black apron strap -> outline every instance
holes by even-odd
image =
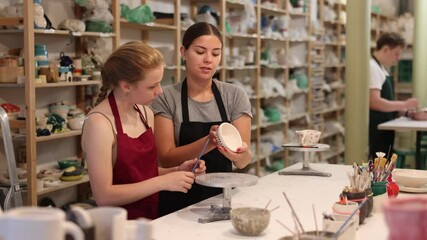
[[[188,101],[187,83],[185,78],[182,84],[181,94],[181,98],[182,114],[183,122],[190,122],[189,118]],[[228,122],[227,114],[226,113],[224,103],[223,103],[221,95],[218,88],[215,83],[213,79],[212,82],[211,88],[213,92],[215,99],[216,102],[221,116],[222,122]]]
[[[189,122],[188,102],[187,84],[187,82],[186,77],[183,81],[182,86],[181,93],[181,97],[182,115],[183,121],[184,123]]]
[[[213,80],[212,81],[212,90],[218,107],[220,112],[221,116],[223,122],[228,122],[228,121],[225,109],[224,104],[222,100],[221,95],[218,88]]]

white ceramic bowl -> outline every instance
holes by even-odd
[[[77,116],[77,117],[69,119],[68,121],[68,125],[70,129],[74,130],[78,130],[82,129],[84,121],[85,120],[84,116]]]
[[[225,147],[229,149],[234,152],[236,152],[238,148],[242,147],[242,140],[239,132],[232,124],[228,123],[222,123],[219,127],[216,133],[217,142],[219,146]]]
[[[65,119],[67,118],[67,115],[70,109],[71,108],[67,105],[51,105],[49,106],[49,110],[51,113],[55,113],[59,115]]]
[[[407,187],[419,188],[420,187],[427,184],[427,172],[426,170],[406,169],[394,169],[392,173],[392,175],[394,179],[398,184],[403,185]]]
[[[241,207],[243,208],[234,208],[230,210],[231,220],[232,224],[236,230],[240,233],[244,235],[254,236],[258,235],[264,231],[268,226],[270,219],[270,211],[265,209],[261,208]]]

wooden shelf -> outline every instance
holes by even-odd
[[[256,69],[259,67],[255,65],[244,65],[246,66],[235,67],[229,66],[225,67],[225,70],[245,70]]]
[[[12,84],[4,83],[0,83],[0,88],[21,88],[26,86],[24,84],[10,83]]]
[[[267,40],[271,41],[286,42],[288,39],[284,37],[269,37],[261,35],[260,38],[262,40],[267,41]]]
[[[124,28],[125,28],[150,31],[151,30],[155,31],[156,30],[176,30],[177,28],[176,26],[170,25],[165,24],[155,23],[154,22],[141,24],[137,23],[131,23],[127,21],[122,19],[120,22],[121,26]]]
[[[240,38],[253,39],[257,39],[258,37],[258,35],[256,34],[250,34],[234,33],[229,33],[231,34],[227,34],[225,35],[229,38]]]
[[[100,85],[102,84],[101,81],[89,80],[88,81],[74,82],[61,82],[53,83],[35,84],[36,89],[37,88],[43,88],[60,87],[68,87],[77,86],[96,85]]]
[[[82,179],[77,181],[61,181],[61,183],[57,186],[55,186],[41,189],[43,190],[37,190],[37,195],[41,195],[52,192],[78,185],[80,184],[89,182],[89,177],[88,175],[84,175]]]
[[[56,140],[70,137],[79,136],[81,135],[81,130],[72,130],[68,131],[60,133],[54,133],[48,136],[44,136],[36,137],[36,142],[40,142]]]
[[[270,7],[262,6],[262,4],[260,8],[261,10],[261,14],[272,15],[284,15],[288,12],[284,9],[282,9],[275,7]]]
[[[43,35],[52,35],[80,37],[103,37],[108,38],[115,37],[115,34],[113,33],[92,32],[73,32],[66,30],[45,29],[44,29],[34,29],[34,33],[36,34]]]

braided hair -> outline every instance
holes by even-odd
[[[132,41],[122,45],[112,53],[104,64],[101,70],[102,84],[95,106],[104,100],[113,87],[117,87],[120,80],[130,83],[135,83],[144,79],[146,71],[154,69],[163,63],[162,55],[155,49],[144,43],[139,41]]]

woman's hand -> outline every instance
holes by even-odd
[[[201,159],[197,162],[197,158],[194,158],[194,159],[186,161],[183,163],[178,167],[178,171],[189,171],[191,172],[194,167],[195,163],[197,166],[194,172],[195,175],[200,175],[205,173],[206,169],[205,161]]]
[[[169,191],[171,191],[182,192],[187,193],[189,189],[191,189],[193,182],[194,184],[195,175],[194,173],[187,171],[176,171],[164,175],[162,176],[163,182],[162,180],[162,185],[163,185],[162,189]]]
[[[218,145],[217,148],[220,152],[222,154],[234,163],[236,163],[240,161],[248,161],[249,158],[249,161],[252,155],[246,142],[243,142],[241,147],[236,150],[238,151],[234,152],[229,149],[225,147]]]

